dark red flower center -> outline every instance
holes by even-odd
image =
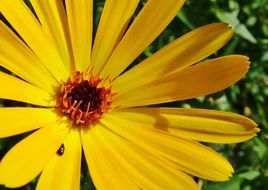
[[[70,97],[71,97],[71,103],[78,102],[78,103],[81,102],[81,103],[78,108],[79,109],[83,112],[86,112],[88,108],[89,113],[91,111],[97,110],[102,103],[102,99],[101,95],[103,90],[102,88],[97,88],[97,86],[93,86],[89,84],[89,81],[85,81],[80,84],[74,87],[70,93],[68,95],[67,93],[67,98]]]
[[[103,87],[100,84],[101,80],[96,77],[90,77],[86,80],[85,77],[90,75],[82,75],[84,73],[76,72],[74,76],[68,79],[62,86],[58,102],[58,106],[61,111],[69,116],[73,120],[75,125],[79,125],[88,126],[91,124],[96,124],[98,120],[102,117],[102,115],[110,109],[111,101],[111,89]]]

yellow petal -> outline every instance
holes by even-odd
[[[255,136],[259,130],[256,126],[255,122],[247,118],[237,114],[219,111],[211,110],[192,109],[174,108],[130,108],[126,109],[118,109],[109,113],[109,116],[115,117],[121,120],[121,123],[127,123],[130,125],[134,126],[138,129],[145,130],[150,130],[174,136],[206,142],[221,143],[235,143],[245,141]]]
[[[7,99],[24,102],[37,105],[46,106],[55,106],[55,99],[51,95],[44,91],[30,84],[10,75],[0,72],[0,81],[1,87],[0,94],[0,98]]]
[[[190,32],[174,41],[163,48],[130,70],[119,77],[113,84],[113,88],[120,93],[141,85],[151,82],[172,72],[180,70],[193,64],[207,57],[219,49],[229,41],[233,33],[232,29],[228,25],[224,23],[214,23],[199,28]],[[130,81],[135,81],[134,83]]]
[[[39,128],[46,126],[49,122],[56,121],[58,116],[54,110],[46,108],[27,108],[15,107],[13,108],[0,108],[0,113],[1,117],[0,124],[0,136],[1,138],[10,136],[22,133]]]
[[[43,30],[40,24],[33,14],[26,5],[24,1],[18,0],[10,0],[6,1],[0,1],[0,11],[3,15],[15,29],[26,43],[40,59],[49,72],[60,82],[66,80],[70,74],[64,64],[64,62],[60,56],[56,47],[49,35]]]
[[[150,130],[139,127],[136,125],[131,125],[131,123],[124,123],[119,119],[115,117],[110,117],[108,116],[102,119],[102,121],[105,125],[109,129],[120,136],[124,137],[128,141],[138,146],[139,148],[151,153],[153,157],[160,160],[164,159],[167,163],[167,165],[173,165],[174,169],[179,169],[183,171],[192,175],[200,177],[206,179],[216,181],[224,181],[229,179],[232,174],[233,170],[232,166],[221,156],[211,149],[193,141],[180,138]],[[129,157],[134,157],[129,155]]]
[[[93,74],[96,75],[100,72],[103,67],[114,49],[116,47],[125,31],[132,16],[138,4],[139,0],[106,0],[105,3],[104,9],[103,9],[100,21],[94,42],[92,53],[92,61],[91,65],[93,69]]]
[[[70,52],[71,52],[69,48],[71,46],[69,37],[68,32],[69,34],[67,19],[65,11],[62,0],[45,1],[35,0],[31,0],[31,3],[44,30],[47,33],[51,36],[65,64],[70,71],[71,69],[71,63]]]
[[[32,180],[41,172],[45,165],[51,158],[55,153],[61,145],[64,139],[68,135],[69,130],[66,123],[55,122],[50,124],[50,125],[40,129],[24,139],[14,146],[4,157],[1,161],[0,166],[0,183],[7,187],[12,188],[18,187],[24,185]]]
[[[17,75],[27,81],[51,93],[58,84],[57,82],[45,68],[42,63],[36,55],[16,36],[3,22],[0,22],[0,38],[1,44],[0,49],[1,53],[0,60],[0,65],[4,67]]]
[[[91,129],[86,132],[83,131],[82,136],[83,148],[86,158],[90,173],[91,176],[97,189],[103,190],[110,189],[123,190],[127,188],[131,190],[139,189],[135,182],[131,179],[126,170],[123,169],[120,162],[116,159],[111,150],[100,141],[96,135],[95,131],[97,130],[98,126],[95,128]]]
[[[249,62],[247,57],[238,55],[232,55],[210,60],[204,62],[193,66],[191,66],[177,72],[172,73],[164,77],[147,84],[123,93],[119,94],[114,98],[113,102],[115,106],[129,107],[161,103],[194,98],[214,93],[222,90],[232,85],[240,79],[245,75],[249,68]]]
[[[70,32],[73,51],[74,56],[75,66],[77,70],[82,71],[86,70],[90,63],[90,55],[92,43],[92,24],[93,20],[92,16],[93,12],[93,0],[82,0],[78,1],[70,0],[66,0],[66,6],[68,18]]]
[[[102,72],[102,77],[109,77],[114,78],[126,69],[128,65],[138,57],[144,50],[165,28],[171,21],[175,16],[184,3],[184,0],[168,0],[170,1],[162,0],[150,0],[146,4],[132,24],[114,51],[104,68]]]
[[[142,189],[159,189],[190,190],[197,190],[198,188],[194,181],[191,178],[191,177],[182,172],[175,167],[171,167],[166,161],[157,157],[132,143],[110,131],[106,129],[101,126],[97,126],[96,134],[98,139],[98,144],[102,144],[108,148],[118,160],[127,172],[139,186],[141,190]]]
[[[78,130],[71,130],[68,136],[63,143],[64,145],[64,151],[63,155],[55,154],[45,167],[38,181],[36,190],[51,190],[55,189],[60,190],[80,190],[80,176],[81,160],[82,150],[80,138],[80,134]]]

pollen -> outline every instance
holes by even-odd
[[[111,96],[112,98],[111,88],[106,88],[101,85],[101,81],[98,77],[94,77],[89,74],[84,74],[77,71],[73,76],[69,78],[66,82],[62,84],[58,101],[58,108],[72,120],[75,126],[89,126],[92,124],[96,124],[103,115],[106,112],[110,109],[111,103]]]

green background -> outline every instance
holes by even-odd
[[[231,162],[234,167],[236,172],[230,181],[222,183],[214,183],[199,179],[196,179],[203,190],[268,190],[268,148],[267,144],[268,140],[268,70],[268,0],[256,0],[252,1],[244,0],[188,0],[183,8],[177,15],[168,27],[146,50],[135,62],[136,63],[155,52],[169,42],[190,31],[200,26],[211,23],[221,21],[229,23],[233,26],[235,33],[231,41],[221,50],[210,57],[212,58],[224,55],[235,54],[242,54],[250,57],[251,62],[251,66],[250,70],[245,77],[236,84],[224,91],[209,96],[181,102],[170,103],[164,105],[175,107],[189,107],[213,109],[235,112],[251,118],[257,122],[261,131],[256,138],[244,143],[231,145],[222,145],[208,144],[226,157]],[[24,134],[13,137],[0,139],[0,158],[17,142],[28,134]],[[81,190],[94,189],[94,188],[87,171],[85,160],[83,159],[82,167]],[[101,13],[104,1],[94,1],[94,16],[95,29],[97,28],[97,24]],[[0,106],[22,106],[26,104],[16,102],[0,100]],[[34,189],[37,180],[18,189]],[[141,1],[138,10],[141,8],[146,1]],[[5,188],[0,186],[0,190]],[[0,68],[3,72],[4,69]]]

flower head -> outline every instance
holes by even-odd
[[[196,184],[188,174],[209,180],[220,181],[226,180],[233,174],[233,168],[222,156],[198,142],[229,143],[241,142],[253,138],[258,130],[254,122],[240,115],[218,111],[197,109],[144,107],[144,106],[193,98],[210,94],[224,89],[238,81],[248,71],[249,63],[247,56],[233,55],[202,61],[227,43],[232,35],[232,29],[225,23],[216,23],[201,27],[177,39],[129,70],[126,69],[165,28],[183,5],[184,0],[149,0],[132,23],[130,21],[139,2],[138,0],[106,0],[96,35],[92,44],[92,1],[88,0],[73,1],[69,0],[57,0],[53,1],[31,0],[31,9],[21,0],[0,0],[0,12],[8,22],[0,21],[0,65],[19,77],[0,72],[0,98],[24,102],[35,106],[23,107],[6,107],[0,109],[0,137],[6,137],[34,130],[34,132],[18,143],[5,155],[0,164],[0,183],[8,187],[19,187],[29,182],[40,174],[36,189],[79,189],[82,150],[84,152],[91,176],[97,189],[183,189],[187,190],[198,189]]]

